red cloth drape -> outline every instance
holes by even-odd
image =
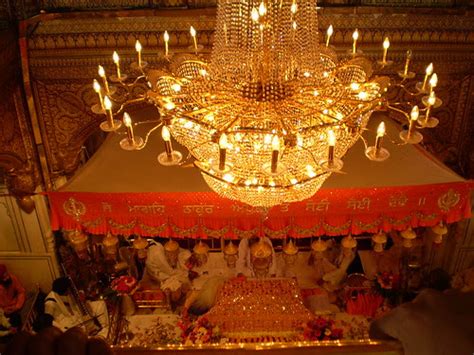
[[[472,181],[412,186],[336,189],[322,189],[313,197],[304,201],[276,206],[269,209],[248,206],[242,203],[223,198],[212,192],[121,193],[47,192],[51,206],[51,221],[54,230],[79,228],[94,234],[103,234],[109,231],[115,234],[153,236],[192,237],[208,238],[215,237],[238,238],[255,235],[267,235],[274,238],[290,236],[295,238],[322,235],[339,235],[348,233],[359,234],[365,232],[375,233],[379,230],[402,230],[408,227],[431,226],[443,221],[449,224],[471,216],[470,191],[474,185]]]

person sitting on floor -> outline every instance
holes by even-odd
[[[236,274],[233,261],[229,263],[229,257],[226,264],[218,263],[223,260],[219,258],[210,258],[208,245],[200,241],[194,246],[192,255],[188,260],[187,264],[190,269],[190,279],[192,279],[192,288],[186,298],[184,305],[184,314],[188,311],[192,314],[199,315],[206,313],[215,303],[217,293],[226,280],[235,276]],[[236,247],[233,245],[224,249],[228,256],[231,255],[236,258]]]
[[[98,334],[105,337],[108,331],[108,315],[106,305],[104,301],[89,301],[86,305],[91,311],[92,318],[82,314],[80,307],[70,293],[72,287],[71,282],[68,277],[62,277],[53,281],[52,290],[45,298],[45,313],[53,316],[53,325],[63,331],[78,326],[82,326],[90,330],[91,333],[97,332],[97,329],[101,329]]]
[[[163,245],[156,242],[149,248],[146,263],[146,271],[141,283],[143,285],[148,284],[152,287],[155,285],[160,287],[162,291],[166,294],[169,304],[174,308],[176,304],[187,291],[189,287],[188,271],[185,264],[191,254],[188,250],[182,249],[176,241],[171,239]]]
[[[5,265],[0,264],[0,307],[9,321],[12,327],[20,327],[21,323],[20,311],[25,302],[26,296],[26,292],[21,283],[15,275],[9,273]]]

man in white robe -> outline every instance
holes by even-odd
[[[62,277],[54,280],[52,290],[45,299],[45,313],[53,316],[53,325],[63,331],[63,332],[76,326],[80,326],[87,330],[91,329],[100,330],[97,335],[105,337],[107,336],[109,326],[107,308],[104,301],[93,301],[87,302],[86,307],[89,307],[92,318],[87,315],[83,315],[79,306],[74,298],[71,294],[71,282],[67,277]],[[96,324],[96,319],[99,324]]]
[[[164,246],[160,243],[156,243],[148,248],[148,253],[146,261],[146,275],[143,281],[147,281],[147,278],[159,283],[162,290],[169,290],[172,292],[176,292],[185,284],[189,284],[188,271],[185,264],[191,253],[187,250],[181,249],[176,241],[170,240]]]

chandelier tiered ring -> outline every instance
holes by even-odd
[[[141,47],[137,48],[139,59],[134,68],[147,82],[149,89],[144,98],[158,108],[160,112],[165,151],[158,156],[158,161],[165,166],[183,164],[182,154],[172,148],[170,136],[188,149],[207,184],[220,195],[252,205],[269,207],[283,203],[303,200],[315,194],[331,173],[340,171],[343,166],[341,158],[360,137],[373,111],[381,106],[390,107],[383,97],[389,85],[388,77],[374,77],[372,63],[357,51],[355,38],[352,53],[340,62],[329,42],[330,34],[328,30],[326,45],[319,43],[316,2],[309,0],[287,1],[223,0],[218,3],[217,24],[214,44],[210,60],[206,60],[196,40],[196,31],[191,28],[194,45],[190,52],[170,56],[168,51],[169,34],[165,31],[166,57],[169,63],[166,70],[147,68],[141,60]],[[372,160],[383,161],[390,155],[381,145],[384,130],[383,123],[378,129],[376,145],[367,148],[366,155]],[[414,127],[419,112],[408,114],[401,109],[392,107],[408,119],[411,127],[400,137],[407,143],[417,143],[421,135]],[[146,141],[134,135],[130,117],[124,113],[124,121],[128,135],[122,147],[126,149],[141,149]],[[97,110],[106,113],[109,119],[102,125],[105,130],[116,130],[120,121],[114,119],[110,101]],[[434,106],[434,94],[424,99],[427,110]],[[113,80],[120,85],[126,85],[120,75],[117,55],[117,75]],[[404,82],[411,75],[406,64],[405,72],[399,73]],[[382,65],[388,65],[385,51]],[[417,94],[423,95],[429,90],[419,90]]]

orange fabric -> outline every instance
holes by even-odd
[[[210,238],[214,237],[239,238],[250,235],[268,236],[272,238],[282,238],[288,236],[296,238],[323,235],[343,235],[349,233],[358,234],[366,232],[375,233],[379,231],[403,230],[409,227],[434,226],[440,222],[451,223],[470,217],[470,194],[473,184],[469,181],[427,185],[337,189],[322,189],[313,197],[304,201],[276,206],[270,209],[254,207],[238,202],[223,198],[212,192],[191,192],[187,193],[171,192],[127,193],[49,192],[52,228],[56,230],[61,229],[81,229],[94,234],[104,234],[108,232],[125,235],[136,234],[146,236],[168,236],[180,238]]]
[[[11,278],[12,282],[10,286],[6,288],[2,285],[0,285],[0,307],[8,314],[20,310],[23,306],[25,301],[26,295],[25,289],[21,283],[15,275],[9,274]]]

